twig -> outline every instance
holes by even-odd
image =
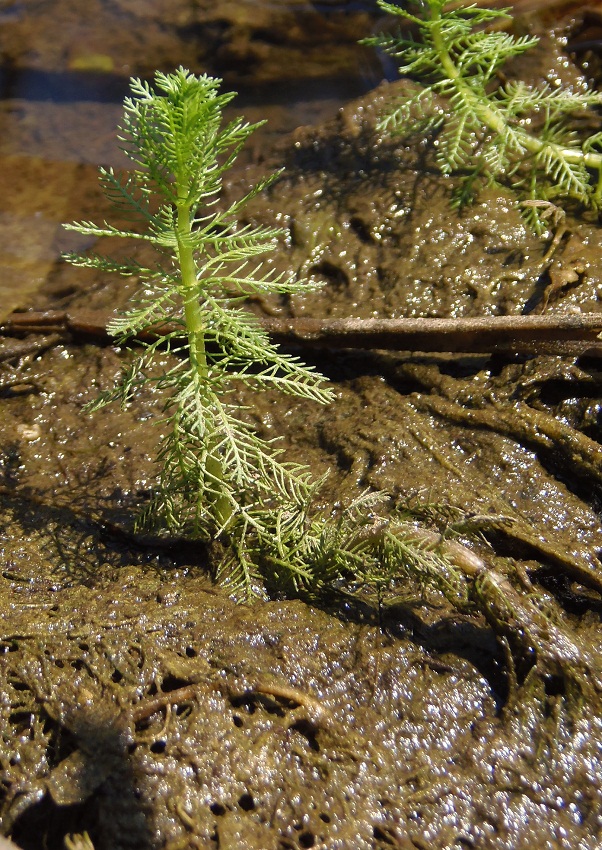
[[[400,351],[478,353],[511,352],[546,354],[602,356],[602,313],[564,314],[466,318],[364,319],[265,318],[258,319],[259,324],[268,331],[273,340],[283,345],[302,348],[371,349]],[[89,311],[66,312],[47,311],[14,313],[0,325],[0,336],[20,336],[36,333],[67,333],[76,337],[106,341],[110,338],[106,330],[107,314]],[[160,333],[177,330],[177,325],[150,328],[137,336],[141,341],[154,339]]]
[[[259,681],[252,690],[264,695],[298,704],[307,710],[308,713],[316,720],[322,720],[331,719],[330,712],[321,703],[318,698],[308,692],[287,685],[279,684],[275,682]]]
[[[131,710],[131,717],[134,722],[138,723],[149,718],[154,714],[167,707],[193,701],[197,697],[200,685],[190,684],[165,693],[161,693],[158,697],[140,703],[134,706]]]
[[[10,343],[5,347],[0,348],[0,363],[12,360],[20,359],[26,356],[39,353],[56,345],[62,339],[59,333],[51,333],[33,339],[29,339],[22,341],[14,341]]]

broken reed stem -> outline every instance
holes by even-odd
[[[270,335],[273,341],[287,347],[405,351],[418,352],[484,353],[503,352],[510,353],[602,356],[602,313],[585,313],[467,318],[365,319],[263,318],[256,320]],[[65,333],[101,340],[109,339],[106,329],[107,314],[85,310],[73,312],[50,311],[14,313],[0,325],[0,336],[21,336],[34,333]],[[175,329],[167,326],[146,329],[136,337],[142,341],[148,341]]]

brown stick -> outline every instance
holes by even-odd
[[[314,347],[381,349],[398,351],[484,353],[496,351],[516,351],[533,353],[578,354],[597,350],[598,355],[602,354],[602,341],[597,337],[602,331],[602,314],[514,316],[440,319],[436,318],[401,319],[336,319],[330,320],[308,319],[266,319],[262,323],[275,341],[289,345],[293,343]]]
[[[373,349],[420,352],[450,352],[473,353],[508,352],[602,356],[602,313],[586,313],[441,319],[435,318],[401,319],[360,319],[266,318],[257,320],[275,342],[291,347],[349,349]],[[35,333],[69,333],[78,337],[107,340],[109,336],[106,330],[107,314],[89,311],[66,312],[48,311],[13,313],[0,327],[0,335],[19,336]],[[166,325],[148,329],[137,336],[142,340],[154,339],[159,335],[177,330],[177,325]]]

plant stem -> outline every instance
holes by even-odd
[[[181,289],[184,306],[184,312],[189,348],[189,355],[191,366],[200,385],[208,380],[208,368],[205,343],[205,324],[197,293],[196,265],[191,242],[191,208],[189,203],[183,201],[177,205],[176,235],[181,276]],[[208,479],[207,493],[213,493],[213,506],[215,519],[219,527],[223,528],[232,516],[232,507],[226,496],[219,494],[219,485],[224,481],[224,469],[219,457],[213,454],[210,445],[205,467]]]
[[[191,365],[201,380],[206,380],[208,375],[205,345],[205,332],[203,317],[196,291],[196,266],[192,248],[190,244],[190,207],[187,203],[177,207],[177,232],[178,254],[180,267],[185,320],[189,343]]]

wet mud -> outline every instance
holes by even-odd
[[[463,529],[458,539],[487,563],[471,609],[460,613],[434,591],[425,593],[409,582],[374,593],[349,583],[315,599],[268,599],[240,606],[212,581],[207,552],[194,540],[148,540],[134,529],[135,514],[151,492],[156,472],[152,459],[161,430],[161,398],[147,388],[126,411],[110,408],[89,416],[83,405],[112,384],[130,352],[57,335],[0,342],[0,611],[0,814],[2,831],[25,850],[80,845],[86,831],[96,850],[128,848],[294,850],[313,847],[352,850],[555,847],[594,850],[601,842],[602,629],[600,363],[596,358],[327,351],[304,354],[334,382],[338,400],[328,408],[269,395],[240,397],[261,434],[281,437],[289,459],[309,463],[316,476],[328,471],[323,503],[347,502],[366,489],[387,492],[413,512],[422,527],[445,534],[450,525]],[[420,138],[386,140],[376,128],[376,117],[404,83],[392,83],[346,105],[336,117],[255,150],[232,176],[224,202],[269,169],[286,166],[277,183],[248,210],[248,221],[278,223],[286,233],[270,264],[324,282],[323,289],[302,299],[258,299],[248,306],[262,315],[366,317],[516,315],[537,311],[599,311],[601,234],[596,222],[573,216],[553,257],[545,258],[549,244],[527,232],[509,190],[486,191],[463,215],[449,210],[452,181],[437,175],[430,145]],[[24,307],[112,310],[131,294],[136,285],[56,263]],[[80,218],[105,215],[89,173],[80,172]],[[546,62],[562,45],[551,39],[534,74],[546,75]]]

